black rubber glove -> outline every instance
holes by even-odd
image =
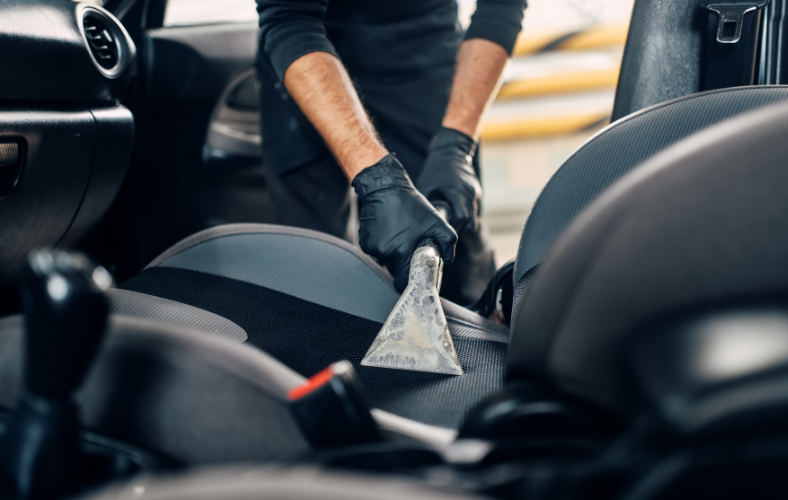
[[[352,185],[358,195],[360,210],[359,244],[364,252],[376,258],[386,266],[395,279],[394,285],[401,293],[407,285],[411,257],[421,239],[428,237],[433,238],[439,246],[443,260],[447,266],[453,261],[457,235],[444,219],[439,215],[425,197],[415,189],[407,173],[394,154],[389,154],[377,163],[363,170],[354,178]]]
[[[456,130],[442,127],[432,140],[429,146],[426,162],[416,184],[420,192],[432,202],[443,201],[449,205],[449,222],[455,228],[478,229],[478,216],[482,190],[472,165],[472,157],[475,152],[476,144],[472,138]]]

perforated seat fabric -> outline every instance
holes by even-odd
[[[109,293],[112,316],[138,319],[153,322],[160,325],[169,325],[212,334],[240,342],[247,341],[247,333],[237,325],[226,319],[211,313],[180,303],[126,290],[113,289]]]
[[[183,303],[224,317],[246,331],[249,343],[268,353],[302,375],[309,376],[333,362],[346,358],[355,364],[373,406],[423,423],[457,429],[469,408],[502,385],[508,348],[508,331],[444,300],[444,307],[465,374],[459,377],[362,367],[358,364],[398,298],[388,274],[360,250],[338,239],[311,231],[277,226],[242,224],[217,227],[194,235],[168,250],[137,276],[122,284],[121,288]],[[525,228],[517,260],[514,317],[518,317],[524,288],[548,248],[579,213],[611,184],[651,156],[693,133],[745,111],[788,99],[788,87],[759,87],[727,90],[692,96],[655,106],[611,125],[588,142],[562,166],[541,195]],[[515,361],[513,373],[528,373]],[[534,369],[542,377],[547,372]]]
[[[513,318],[508,364],[509,377],[539,377],[566,391],[625,415],[635,411],[637,398],[627,374],[629,340],[657,320],[711,306],[723,307],[785,295],[788,290],[788,179],[788,102],[735,117],[686,139],[628,174],[597,199],[572,223],[554,245],[537,271],[518,313]],[[713,374],[719,367],[699,367]]]
[[[514,276],[515,284],[515,313],[522,300],[529,276],[540,263],[548,250],[580,212],[617,180],[648,159],[688,136],[724,120],[758,108],[788,100],[788,86],[755,86],[720,90],[691,95],[652,106],[614,122],[591,138],[563,163],[545,187],[536,202],[524,228],[517,256]]]
[[[240,224],[212,228],[190,237],[166,252],[138,275],[123,284],[119,288],[176,301],[226,318],[247,332],[249,343],[274,357],[302,375],[310,376],[336,361],[346,359],[354,364],[372,406],[422,423],[454,429],[458,427],[469,408],[502,385],[508,341],[508,330],[447,301],[443,305],[465,374],[461,377],[367,367],[361,367],[360,362],[399,297],[388,274],[360,250],[341,240],[313,231],[272,225]]]

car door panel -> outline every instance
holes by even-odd
[[[272,222],[272,210],[266,191],[266,175],[261,153],[254,64],[257,48],[258,29],[256,23],[229,23],[213,25],[152,28],[141,34],[148,48],[145,52],[145,73],[136,114],[141,132],[132,164],[134,175],[134,212],[142,221],[132,244],[137,251],[136,260],[128,270],[131,275],[173,243],[197,231],[216,224],[235,222]]]

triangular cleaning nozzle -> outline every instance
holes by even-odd
[[[438,294],[442,273],[443,264],[437,249],[431,240],[424,240],[413,254],[409,275],[409,283],[360,364],[366,366],[456,375],[463,374]]]

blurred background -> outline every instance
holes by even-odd
[[[569,155],[609,121],[633,0],[529,0],[521,34],[512,59],[504,75],[504,82],[499,95],[486,116],[482,131],[481,159],[485,217],[489,225],[499,265],[515,257],[523,225],[533,204],[545,183]],[[475,7],[475,0],[459,0],[461,21],[467,24]]]
[[[499,266],[514,258],[523,225],[537,196],[552,174],[575,149],[607,124],[612,110],[614,96],[633,0],[529,0],[520,37],[505,73],[503,85],[483,124],[480,148],[484,194],[484,214],[489,226]],[[164,23],[168,27],[201,25],[232,22],[257,23],[256,0],[168,0]],[[458,0],[461,23],[467,27],[477,0]],[[250,207],[261,202],[259,191],[249,191]],[[103,0],[91,0],[100,5]]]

